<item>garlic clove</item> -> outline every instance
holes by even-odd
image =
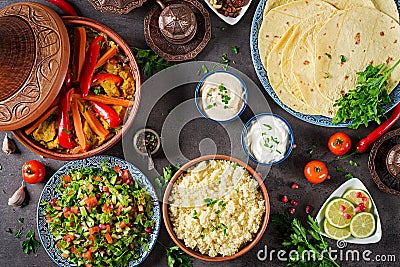
[[[17,190],[8,200],[8,205],[16,207],[21,207],[25,199],[25,186],[23,181],[22,180],[22,185]]]
[[[16,148],[14,141],[10,138],[9,139],[7,132],[3,141],[2,147],[2,151],[7,154],[11,154],[15,152]]]

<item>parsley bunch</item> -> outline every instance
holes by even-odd
[[[145,76],[149,77],[158,72],[164,69],[174,65],[174,63],[169,62],[162,58],[152,50],[147,50],[134,47],[131,47],[134,53],[135,53],[135,57],[141,69],[142,69]]]
[[[341,122],[345,122],[352,119],[353,121],[349,128],[356,129],[363,123],[367,128],[369,120],[377,122],[379,125],[381,122],[380,118],[384,113],[384,105],[392,104],[392,102],[385,87],[388,83],[388,80],[392,72],[400,62],[399,59],[394,66],[388,69],[385,63],[377,66],[370,65],[362,72],[357,73],[358,77],[355,89],[351,90],[335,102],[334,106],[339,108],[335,116],[332,120],[333,125]]]
[[[179,170],[180,166],[178,165],[169,165],[171,166],[164,167],[162,176],[159,177],[155,179],[156,185],[156,189],[159,196],[163,196],[164,193],[167,186],[169,182],[177,171]]]
[[[308,229],[296,218],[292,220],[288,215],[274,214],[272,217],[272,222],[279,233],[279,235],[282,240],[282,244],[287,251],[291,251],[294,250],[298,252],[299,257],[289,257],[287,266],[321,267],[339,267],[339,266],[328,253],[329,244],[325,241],[320,232],[320,228],[317,222],[309,215],[308,218]],[[312,251],[315,256],[315,259],[306,257],[302,258],[302,254],[305,250]]]
[[[35,232],[34,232],[30,230],[26,235],[27,240],[25,240],[22,244],[22,248],[24,253],[29,254],[32,252],[35,253],[40,246],[40,242],[38,242],[35,238]]]

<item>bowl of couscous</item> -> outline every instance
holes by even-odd
[[[269,220],[270,206],[268,194],[262,179],[250,166],[241,161],[231,157],[222,155],[209,155],[197,158],[184,165],[172,178],[165,192],[163,202],[163,217],[168,233],[176,244],[189,255],[202,260],[216,262],[231,260],[243,255],[253,248],[263,236]]]

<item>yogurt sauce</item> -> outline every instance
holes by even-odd
[[[282,159],[285,155],[288,148],[289,136],[289,130],[287,125],[281,120],[271,115],[257,117],[248,128],[245,140],[248,151],[258,162],[268,164],[276,162]]]
[[[226,121],[231,119],[238,115],[245,103],[244,99],[245,91],[240,80],[231,74],[222,72],[217,72],[210,75],[204,80],[200,89],[201,101],[202,109],[206,116],[207,116],[211,119],[218,121]]]

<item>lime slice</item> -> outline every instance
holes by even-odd
[[[325,209],[325,217],[331,225],[337,228],[345,228],[349,226],[350,224],[351,218],[355,215],[354,206],[350,201],[342,198],[336,198],[328,203]]]
[[[333,239],[338,240],[343,240],[349,238],[351,235],[351,233],[348,227],[343,229],[337,228],[329,224],[328,220],[325,219],[324,222],[324,230],[327,236],[328,236]]]
[[[366,212],[361,212],[354,216],[350,224],[350,231],[353,236],[357,238],[365,238],[371,236],[375,231],[375,218],[373,214]]]
[[[358,189],[351,189],[347,191],[346,191],[342,197],[348,200],[357,206],[361,203],[364,203],[364,205],[366,209],[365,211],[368,212],[371,210],[372,206],[372,202],[369,196],[365,191]]]

